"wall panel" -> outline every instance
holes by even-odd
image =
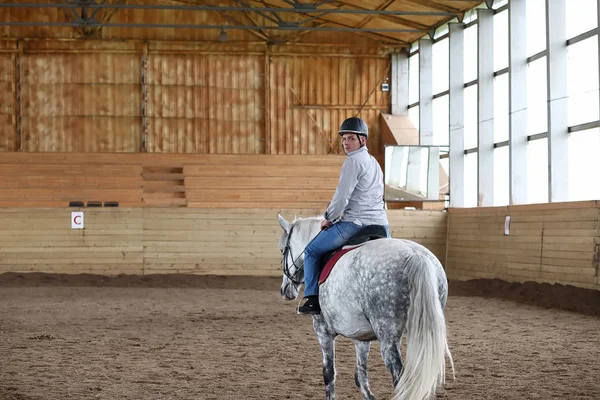
[[[600,204],[596,200],[587,202],[557,203],[534,205],[471,209],[450,209],[448,223],[448,273],[450,278],[465,280],[477,278],[498,279],[515,282],[531,281],[568,284],[581,287],[600,289],[598,278],[600,251]],[[511,216],[509,235],[504,234],[505,216]]]
[[[149,123],[147,148],[149,152],[184,153],[242,153],[251,154],[264,152],[264,106],[263,58],[259,56],[229,56],[225,54],[181,55],[150,54],[148,66],[148,115]]]
[[[389,76],[389,58],[377,56],[365,57],[350,57],[338,54],[323,55],[319,56],[290,56],[284,55],[272,56],[271,99],[270,104],[277,123],[272,125],[270,139],[272,153],[283,154],[341,154],[341,149],[337,132],[342,121],[349,117],[358,115],[366,121],[370,129],[370,139],[369,146],[374,152],[378,152],[380,147],[380,137],[378,129],[378,118],[380,113],[389,109],[391,102],[387,92],[381,92],[380,86]]]
[[[3,72],[0,83],[5,88],[0,116],[4,122],[0,139],[5,150],[35,152],[133,152],[215,154],[342,154],[337,131],[344,118],[359,115],[370,125],[370,148],[373,153],[380,153],[379,114],[390,110],[389,92],[381,92],[380,85],[389,75],[389,56],[373,54],[373,49],[353,49],[353,53],[338,49],[310,47],[311,52],[294,55],[280,51],[290,46],[271,47],[228,44],[219,46],[209,43],[178,43],[168,46],[166,42],[48,41],[3,42],[7,52],[2,57]],[[14,62],[20,56],[21,85],[17,85]],[[17,135],[16,121],[21,121],[21,136]],[[21,107],[13,106],[18,97]]]
[[[78,152],[134,152],[139,150],[140,136],[140,58],[133,54],[105,54],[93,53],[83,54],[65,53],[63,54],[25,54],[21,56],[22,80],[21,88],[22,136],[22,151]]]
[[[111,209],[84,209],[85,230],[70,229],[70,209],[14,209],[0,208],[0,239],[3,244],[0,250],[0,272],[94,273],[103,275],[169,273],[280,276],[280,254],[277,243],[282,232],[277,219],[278,210],[288,219],[293,220],[294,216],[312,216],[323,210],[309,208],[297,209],[183,209],[133,208]],[[391,211],[390,218],[392,231],[396,237],[408,237],[429,247],[432,239],[445,224],[445,213]],[[398,226],[400,218],[405,222]]]
[[[14,151],[16,147],[16,126],[15,115],[16,110],[15,81],[15,62],[16,54],[0,53],[0,152],[7,151]]]

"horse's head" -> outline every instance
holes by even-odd
[[[296,219],[291,223],[278,214],[279,222],[283,230],[279,243],[279,247],[282,254],[282,258],[283,280],[280,292],[283,297],[288,300],[292,300],[297,298],[299,291],[299,287],[304,281],[304,251],[306,247],[311,241],[320,231],[320,225],[324,218],[323,216]]]
[[[294,230],[295,224],[289,222],[278,213],[279,223],[283,230],[282,234],[279,241],[279,248],[282,254],[283,281],[280,290],[280,294],[287,300],[293,300],[298,297],[300,285],[304,282],[303,257],[302,253],[304,249],[299,241],[300,236]]]

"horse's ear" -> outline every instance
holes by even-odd
[[[278,217],[279,223],[282,228],[286,233],[289,232],[290,227],[290,223],[286,220],[278,213]]]

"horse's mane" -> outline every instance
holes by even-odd
[[[314,217],[302,218],[295,218],[292,223],[292,227],[295,227],[294,232],[299,235],[300,241],[304,243],[308,243],[320,230],[320,224],[324,219],[323,215],[319,215]]]

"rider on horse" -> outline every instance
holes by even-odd
[[[350,117],[343,122],[338,133],[342,138],[342,145],[347,157],[342,166],[338,185],[324,215],[325,219],[321,224],[321,233],[305,248],[304,271],[305,279],[304,302],[298,309],[298,313],[313,315],[321,313],[318,298],[318,282],[321,265],[321,260],[324,255],[343,246],[357,233],[364,227],[370,225],[380,225],[386,228],[389,238],[388,222],[383,200],[384,186],[383,173],[377,161],[369,154],[366,144],[368,137],[368,127],[362,119],[357,117]]]

